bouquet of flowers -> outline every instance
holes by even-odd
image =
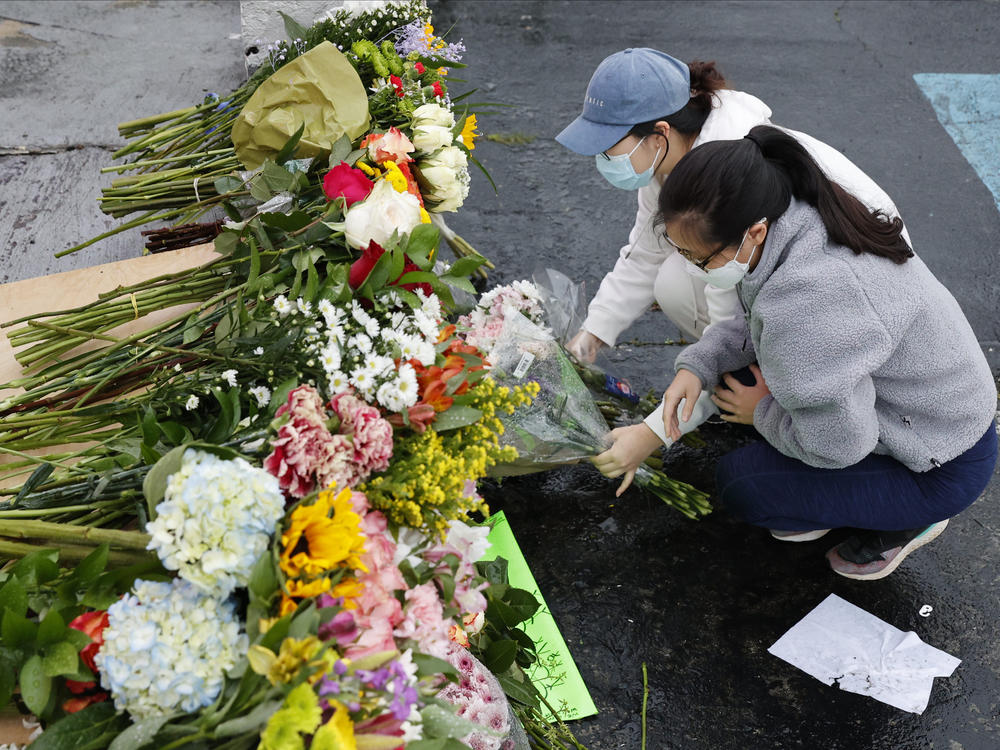
[[[463,320],[469,327],[469,340],[490,342],[491,378],[513,387],[522,382],[536,382],[539,389],[531,410],[518,410],[504,420],[503,444],[516,448],[518,457],[515,461],[496,467],[495,475],[530,473],[587,459],[607,448],[608,426],[590,391],[581,379],[577,368],[548,328],[540,324],[543,316],[536,287],[529,282],[521,281],[507,287],[498,287],[484,294],[478,308]],[[670,478],[651,465],[642,464],[634,479],[639,487],[651,492],[691,519],[712,511],[706,494],[687,484]],[[504,304],[496,305],[495,300],[504,300]]]

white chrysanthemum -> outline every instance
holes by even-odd
[[[402,400],[404,407],[408,407],[415,404],[419,395],[418,385],[416,372],[412,366],[407,363],[403,363],[399,368],[397,376],[394,384]]]
[[[312,307],[310,303],[300,296],[296,301],[296,306],[298,310],[302,315],[307,316],[311,316],[312,312]]]
[[[434,363],[436,356],[436,351],[434,345],[429,343],[421,337],[410,335],[404,335],[399,337],[400,357],[403,360],[415,359],[425,366],[430,366]]]
[[[421,310],[415,310],[413,316],[413,320],[421,334],[426,340],[436,341],[439,335],[439,331],[438,322],[434,319],[427,315]]]
[[[164,566],[207,592],[224,596],[247,583],[254,564],[266,550],[284,509],[284,500],[277,478],[240,458],[226,460],[209,453],[188,449],[184,454],[181,468],[169,477],[164,497],[156,509],[157,517],[145,527],[151,538],[147,548],[156,551]]]
[[[337,371],[328,374],[328,387],[329,395],[333,396],[347,391],[351,385],[347,376],[343,372]]]
[[[221,379],[226,382],[229,386],[233,387],[237,387],[237,379],[238,371],[235,369],[229,369],[224,371],[221,375]]]
[[[275,298],[273,305],[275,310],[280,317],[285,317],[292,312],[292,305],[284,295],[280,295]]]
[[[249,388],[248,393],[256,399],[259,407],[262,408],[266,407],[270,402],[271,396],[271,392],[266,386],[257,386]]]
[[[259,356],[260,356],[264,354],[264,348],[260,346],[254,348],[253,353],[254,355]]]
[[[200,401],[199,397],[193,394],[188,397],[185,403],[185,408],[188,412],[198,408]]]
[[[542,302],[542,297],[536,285],[530,281],[526,280],[516,280],[510,285],[513,289],[525,297],[533,301]]]
[[[326,333],[327,340],[336,342],[340,345],[344,345],[347,337],[347,334],[343,326],[338,322],[330,325]]]
[[[360,333],[347,338],[347,348],[356,350],[355,356],[363,356],[372,352],[373,347],[371,339],[364,334]]]
[[[421,300],[421,309],[424,314],[435,320],[440,320],[442,316],[441,304],[440,300],[436,294],[432,293],[428,296],[421,289],[417,289],[416,293]]]
[[[351,371],[349,379],[349,383],[359,390],[359,392],[366,397],[370,396],[376,385],[375,376],[368,370],[364,366],[358,367]]]
[[[379,404],[390,412],[402,412],[406,407],[404,400],[403,395],[399,390],[395,381],[387,381],[380,386],[377,391],[376,397]]]
[[[389,321],[389,325],[392,329],[401,330],[405,324],[409,322],[408,316],[403,311],[396,311],[391,314]]]
[[[248,649],[248,640],[236,616],[235,605],[207,595],[185,581],[177,580],[167,583],[136,580],[133,593],[112,604],[108,610],[108,625],[103,632],[104,643],[95,658],[103,688],[111,692],[117,710],[126,710],[136,721],[179,711],[192,713],[216,700],[223,685],[225,674]]]
[[[363,367],[370,372],[373,378],[378,378],[392,371],[394,364],[392,359],[382,355],[371,353],[364,358],[363,363]]]
[[[320,358],[321,364],[325,372],[330,373],[340,370],[342,359],[340,349],[335,342],[331,342],[321,351]]]

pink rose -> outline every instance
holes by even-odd
[[[391,127],[386,133],[371,139],[367,143],[369,157],[376,162],[390,161],[406,163],[413,160],[407,155],[415,150],[413,143],[397,127]]]

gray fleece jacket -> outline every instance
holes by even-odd
[[[694,372],[708,390],[718,385],[721,374],[757,362],[771,393],[757,403],[753,425],[769,443],[784,454],[820,468],[840,468],[853,465],[872,452],[890,455],[914,471],[925,472],[962,454],[979,440],[994,419],[997,406],[997,388],[977,338],[954,297],[916,256],[901,265],[870,254],[859,254],[830,240],[818,213],[809,205],[793,200],[787,211],[770,227],[758,266],[737,286],[746,314],[711,326],[700,341],[682,350],[674,367]]]

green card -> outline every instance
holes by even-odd
[[[523,628],[536,644],[538,660],[527,672],[533,683],[564,720],[577,719],[597,714],[597,710],[564,640],[538,588],[530,569],[521,552],[503,512],[492,514],[488,522],[492,528],[488,538],[492,545],[482,559],[486,561],[501,557],[508,561],[508,578],[511,585],[529,592],[540,602],[540,608],[532,618],[523,624]]]

